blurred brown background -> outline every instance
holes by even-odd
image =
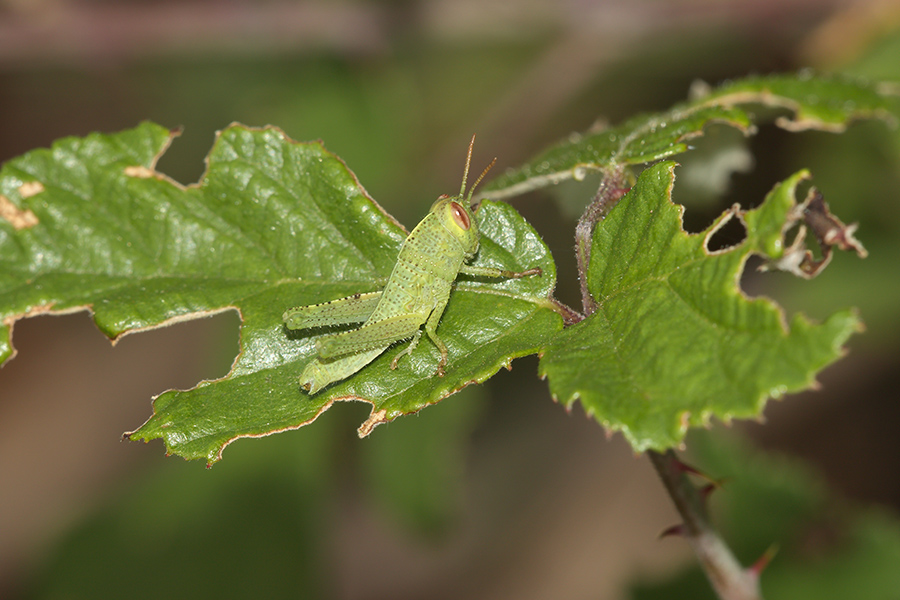
[[[655,536],[678,519],[648,463],[576,410],[571,416],[550,401],[533,359],[521,359],[486,385],[356,440],[354,427],[366,417],[366,406],[336,406],[310,428],[230,446],[215,469],[165,456],[162,445],[118,442],[150,415],[152,395],[225,375],[237,351],[238,316],[230,314],[124,337],[113,349],[85,313],[20,320],[13,335],[19,355],[0,370],[0,598],[160,597],[513,598],[625,598],[629,580],[661,578],[692,558],[685,543]],[[374,198],[410,227],[439,194],[455,188],[465,143],[477,131],[480,156],[499,156],[501,168],[522,162],[544,145],[602,118],[615,122],[637,111],[663,109],[685,97],[691,82],[810,67],[900,79],[900,3],[882,0],[684,0],[660,1],[424,0],[313,2],[226,0],[0,0],[0,161],[48,144],[58,137],[129,128],[146,118],[183,131],[158,167],[184,184],[198,180],[215,131],[232,122],[278,125],[295,139],[320,139],[347,162]],[[851,355],[821,376],[825,389],[770,405],[767,424],[743,426],[763,445],[811,459],[838,494],[899,508],[897,366],[900,346],[896,137],[880,124],[865,124],[840,137],[812,133],[794,137],[767,127],[749,142],[756,168],[735,176],[725,199],[688,206],[687,224],[697,230],[730,203],[754,204],[780,178],[807,165],[844,221],[858,221],[871,258],[839,257],[822,281],[800,284],[777,277],[745,283],[819,319],[846,305],[859,305],[870,332],[851,341]],[[577,306],[571,238],[576,215],[545,193],[513,201],[543,234],[560,264],[560,299]]]

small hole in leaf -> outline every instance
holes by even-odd
[[[746,229],[741,219],[735,216],[731,216],[726,222],[722,224],[707,238],[706,243],[707,251],[711,253],[723,250],[739,244],[746,238]]]

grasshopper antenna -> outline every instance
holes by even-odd
[[[494,165],[497,160],[496,156],[487,166],[479,176],[473,185],[470,189],[467,198],[467,203],[471,204],[471,199],[476,187]]]
[[[465,194],[466,183],[475,139],[475,135],[473,133],[468,149],[462,184],[459,197],[462,198]],[[487,166],[478,177],[470,189],[466,199],[467,204],[471,205],[471,199],[475,189],[497,161],[497,157],[495,157]]]
[[[465,194],[467,180],[470,164],[475,138],[475,134],[473,134],[468,147],[467,159],[466,160],[459,197],[462,198]]]

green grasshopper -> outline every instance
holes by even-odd
[[[471,204],[474,189],[495,163],[496,157],[482,173],[466,196],[466,183],[475,136],[473,136],[469,147],[459,196],[441,195],[432,206],[428,214],[412,231],[401,246],[396,263],[384,289],[379,292],[356,294],[328,302],[288,309],[283,317],[287,327],[293,330],[363,323],[359,328],[323,336],[316,341],[317,355],[300,374],[300,386],[312,394],[359,371],[394,343],[412,337],[410,344],[392,360],[391,369],[395,369],[401,357],[413,352],[421,336],[423,323],[425,332],[442,355],[435,374],[443,377],[449,350],[437,335],[436,330],[449,298],[457,274],[499,278],[516,278],[542,274],[540,267],[518,272],[467,265],[477,252],[479,245],[479,234]]]

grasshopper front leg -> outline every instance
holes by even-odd
[[[542,273],[542,269],[537,267],[520,272],[508,271],[490,267],[479,267],[464,264],[460,268],[459,272],[465,275],[498,278],[519,278],[536,275],[541,277]]]

